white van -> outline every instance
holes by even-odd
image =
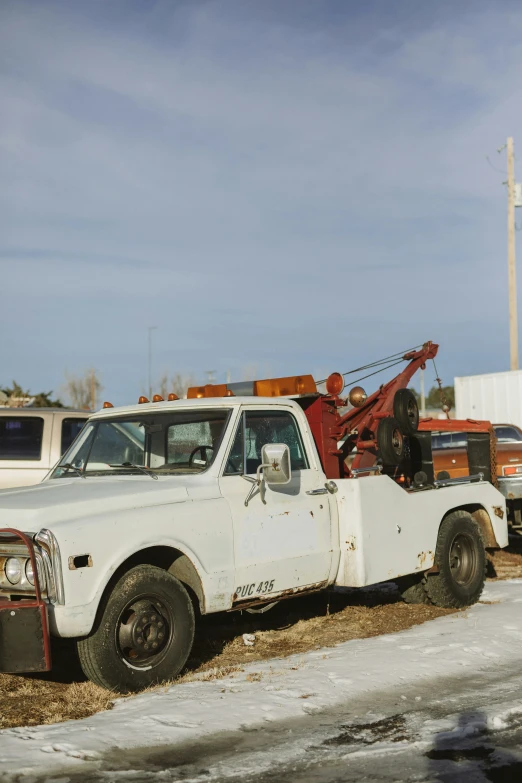
[[[0,489],[31,485],[39,483],[69,447],[84,425],[90,415],[89,411],[71,410],[63,408],[1,408],[0,413]]]

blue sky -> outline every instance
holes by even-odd
[[[132,401],[147,387],[147,327],[153,325],[153,374],[192,372],[202,379],[207,368],[238,381],[254,365],[258,375],[340,372],[431,338],[441,344],[437,368],[447,383],[455,376],[509,368],[506,241],[505,156],[495,152],[511,134],[522,156],[522,5],[516,1],[323,0],[207,0],[47,1],[3,0],[0,9],[0,174],[0,254],[3,332],[0,347],[0,385],[14,379],[33,390],[60,388],[65,375],[94,365],[102,373],[103,397],[117,403]]]

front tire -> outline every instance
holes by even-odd
[[[187,660],[193,644],[195,623],[192,602],[183,585],[172,575],[160,568],[150,565],[140,565],[131,569],[120,578],[102,605],[96,626],[90,636],[77,642],[78,653],[82,669],[87,677],[96,684],[119,693],[136,692],[155,684],[172,679],[181,671]]]
[[[432,603],[440,607],[453,608],[462,608],[476,603],[480,597],[485,583],[487,562],[484,542],[479,527],[471,515],[467,511],[459,510],[447,516],[440,525],[435,556],[435,563],[439,570],[438,574],[428,574],[425,589]]]

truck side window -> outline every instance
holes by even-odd
[[[245,414],[243,413],[238,424],[232,447],[230,451],[224,473],[224,475],[240,475],[244,473],[243,464],[244,466],[244,436]]]
[[[224,475],[255,474],[261,462],[261,451],[263,446],[268,443],[284,443],[289,446],[290,451],[292,470],[301,470],[309,467],[298,426],[292,414],[282,411],[253,411],[245,412],[239,424],[225,470]],[[246,460],[246,468],[243,467]]]
[[[14,416],[0,418],[0,460],[41,460],[41,455],[44,421],[42,417]]]

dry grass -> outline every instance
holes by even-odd
[[[268,613],[256,616],[243,613],[210,616],[201,618],[193,652],[188,667],[177,682],[196,680],[210,681],[232,676],[242,670],[245,664],[333,645],[349,639],[369,637],[401,630],[445,614],[451,611],[428,606],[409,606],[400,602],[395,592],[371,590],[367,591],[351,591],[345,594],[319,594],[283,602]],[[2,701],[0,728],[53,723],[85,717],[112,706],[113,694],[84,680],[71,645],[63,644],[55,647],[53,671],[44,675],[0,675],[0,694]],[[255,633],[256,639],[254,647],[245,647],[242,633]],[[260,675],[254,672],[248,676],[251,681],[259,679]]]
[[[403,630],[453,611],[422,605],[407,605],[401,602],[397,593],[390,590],[351,590],[345,593],[322,593],[283,602],[264,615],[237,613],[204,617],[200,619],[194,649],[188,667],[177,682],[197,680],[210,681],[232,676],[242,671],[245,664],[290,655],[337,644],[352,639],[365,638]],[[84,680],[72,645],[67,644],[55,645],[53,671],[45,675],[16,676],[0,674],[0,694],[2,701],[0,728],[46,724],[81,718],[112,707],[113,694]],[[522,537],[511,541],[508,549],[493,554],[490,558],[490,576],[495,579],[522,577]],[[256,638],[254,647],[245,647],[242,633],[254,633]],[[247,679],[255,682],[262,677],[258,672],[251,672]]]
[[[16,726],[28,726],[61,722],[66,720],[86,717],[94,713],[112,708],[112,697],[110,693],[88,681],[64,684],[32,677],[19,677],[0,673],[0,693],[2,697],[2,710],[0,714],[0,729]]]

